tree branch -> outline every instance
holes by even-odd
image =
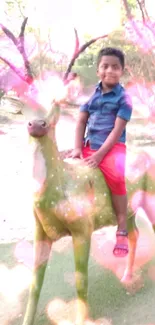
[[[27,57],[25,49],[25,42],[24,35],[26,26],[28,19],[28,17],[26,17],[23,22],[21,26],[21,29],[18,40],[18,45],[17,47],[21,54],[23,58],[25,67],[27,72],[27,75],[30,83],[30,79],[34,80],[33,79],[33,74],[31,70],[30,63]]]
[[[145,23],[145,14],[143,10],[142,4],[140,0],[137,0],[138,5],[141,12],[143,23]]]
[[[11,41],[15,44],[13,45],[17,46],[18,42],[16,38],[12,32],[2,24],[0,24],[0,26],[2,30],[9,39],[11,39]]]
[[[78,53],[79,47],[79,39],[77,29],[74,28],[75,36],[75,48],[73,56],[76,55],[77,51]]]
[[[126,13],[128,19],[131,20],[133,19],[133,17],[130,10],[128,3],[128,1],[127,0],[123,0],[123,2]]]
[[[141,0],[137,0],[137,2],[140,8],[142,14],[143,22],[144,26],[149,29],[152,33],[152,34],[155,38],[155,34],[154,27],[150,26],[152,25],[150,23],[149,25],[150,19],[148,15],[147,11],[145,7],[145,0],[140,1]],[[134,20],[129,7],[128,2],[127,0],[123,0],[123,2],[126,12],[127,17],[131,23],[133,28],[137,34],[140,39],[142,39],[144,38],[143,34],[137,26]],[[148,19],[148,23],[146,22],[145,17]],[[143,1],[143,3],[141,2]]]
[[[20,12],[21,15],[24,19],[25,17],[22,11],[20,3],[19,4],[18,0],[16,2],[16,3]]]
[[[20,33],[18,38],[16,38],[14,34],[7,28],[1,24],[0,25],[3,31],[8,38],[13,42],[16,47],[18,51],[21,55],[23,59],[24,64],[26,71],[25,76],[25,80],[23,74],[21,74],[20,70],[17,68],[10,62],[6,59],[4,58],[0,58],[4,61],[20,78],[28,83],[32,83],[33,79],[33,74],[31,70],[30,63],[27,57],[25,49],[24,38],[25,29],[28,19],[28,17],[25,17],[23,23],[22,22]]]
[[[10,67],[10,69],[18,75],[23,81],[27,81],[25,77],[26,76],[22,74],[20,69],[16,67],[10,62],[5,58],[4,59],[1,55],[0,57],[0,61],[1,60]]]
[[[143,9],[143,11],[145,15],[145,17],[149,20],[150,19],[146,8],[145,1],[146,0],[141,0],[141,5]]]
[[[74,64],[76,59],[78,58],[81,53],[85,51],[85,49],[98,40],[104,38],[105,38],[109,35],[103,35],[101,36],[100,36],[96,38],[94,38],[84,44],[79,48],[79,41],[77,37],[76,39],[76,44],[74,53],[70,62],[68,66],[64,76],[63,81],[66,81],[69,74]],[[75,28],[76,36],[77,36],[77,32]]]
[[[21,32],[20,30],[19,38],[24,36],[25,30],[26,25],[28,20],[28,17],[25,17],[23,22],[21,26]]]
[[[143,39],[143,35],[138,28],[134,20],[129,7],[128,2],[127,0],[123,0],[124,7],[126,12],[126,15],[128,19],[131,23],[133,28],[136,32],[140,39]]]

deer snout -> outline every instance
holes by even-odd
[[[41,137],[47,134],[49,127],[46,121],[44,120],[32,120],[34,121],[29,121],[28,124],[27,128],[30,135],[34,137]]]

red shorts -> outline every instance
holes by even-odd
[[[105,156],[99,165],[99,167],[104,176],[106,182],[109,188],[113,194],[120,195],[125,195],[126,193],[125,173],[126,155],[126,145],[123,143],[118,143],[113,146],[113,147]],[[88,145],[82,149],[83,157],[86,158],[90,156],[95,152],[98,150],[91,149],[89,145]]]

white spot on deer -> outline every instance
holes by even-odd
[[[76,196],[78,197],[73,197],[69,198],[66,202],[65,200],[58,203],[55,207],[55,213],[59,213],[57,214],[63,218],[63,217],[69,222],[73,222],[79,219],[91,214],[93,209],[92,203],[85,197],[84,199],[81,197],[80,197]]]

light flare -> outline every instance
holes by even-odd
[[[135,183],[139,181],[144,175],[147,171],[148,173],[151,164],[150,159],[151,161],[149,154],[148,156],[147,152],[143,152],[135,153],[131,151],[127,156],[126,172],[126,176],[129,181],[134,184]]]
[[[24,93],[20,92],[21,96],[21,101],[22,99],[25,103],[26,107],[25,105],[24,111],[25,115],[28,115],[28,111],[33,112],[35,112],[39,114],[39,112],[43,115],[51,110],[53,101],[58,102],[58,103],[62,101],[66,98],[67,94],[67,90],[62,80],[56,75],[51,76],[48,74],[44,74],[46,75],[42,75],[42,78],[34,80],[32,84],[28,86],[28,85],[23,82],[21,82],[22,90],[23,88]],[[17,92],[20,87],[20,85],[19,85],[15,87],[15,88]]]
[[[21,265],[19,265],[13,268],[14,269],[9,269],[5,266],[2,263],[0,266],[0,293],[6,298],[8,302],[12,302],[17,300],[20,294],[30,285],[31,277],[31,273],[28,269]]]
[[[48,85],[47,81],[39,80],[34,80],[32,85],[29,86],[28,91],[26,95],[30,98],[34,99],[37,103],[41,104],[42,106],[47,108],[49,109],[52,100],[51,91],[49,93],[49,83]]]
[[[87,306],[79,300],[77,299],[72,300],[68,302],[63,301],[65,300],[59,299],[57,298],[50,302],[47,308],[47,312],[49,319],[53,322],[58,325],[74,325],[76,322],[76,315],[78,318],[77,311],[79,307],[82,313],[82,316],[86,314],[87,312]],[[98,319],[94,321],[94,320],[87,318],[84,322],[85,325],[112,325],[112,323],[111,319],[103,318]]]
[[[88,198],[84,197],[85,198],[78,196],[73,196],[71,195],[69,196],[67,202],[66,200],[62,201],[55,206],[54,211],[64,218],[67,222],[67,223],[71,223],[83,218],[84,219],[86,215],[91,215],[92,211],[94,207],[93,206],[91,197],[91,193],[88,193]],[[65,210],[65,215],[64,213]]]

